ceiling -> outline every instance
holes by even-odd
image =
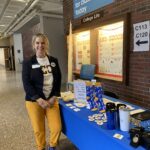
[[[39,14],[49,14],[58,15],[62,15],[63,11],[62,2],[64,0],[0,0],[0,37],[5,37],[15,32],[19,29],[30,20]]]

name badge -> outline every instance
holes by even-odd
[[[39,68],[40,68],[40,65],[38,64],[34,64],[33,66],[32,64],[32,69]]]

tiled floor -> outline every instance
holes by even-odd
[[[34,140],[33,133],[29,119],[25,108],[24,93],[22,85],[21,77],[21,73],[16,72],[12,71],[7,71],[2,67],[0,65],[0,150],[36,150],[35,142]],[[60,150],[76,150],[75,146],[69,142],[69,140],[62,134],[60,139],[60,143],[57,149]],[[48,134],[47,137],[48,139]]]

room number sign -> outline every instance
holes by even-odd
[[[150,25],[149,21],[145,21],[143,22],[137,23],[133,25],[134,31],[134,51],[149,51],[149,35]]]

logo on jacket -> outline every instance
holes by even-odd
[[[53,62],[51,62],[51,66],[54,67],[57,65]]]

